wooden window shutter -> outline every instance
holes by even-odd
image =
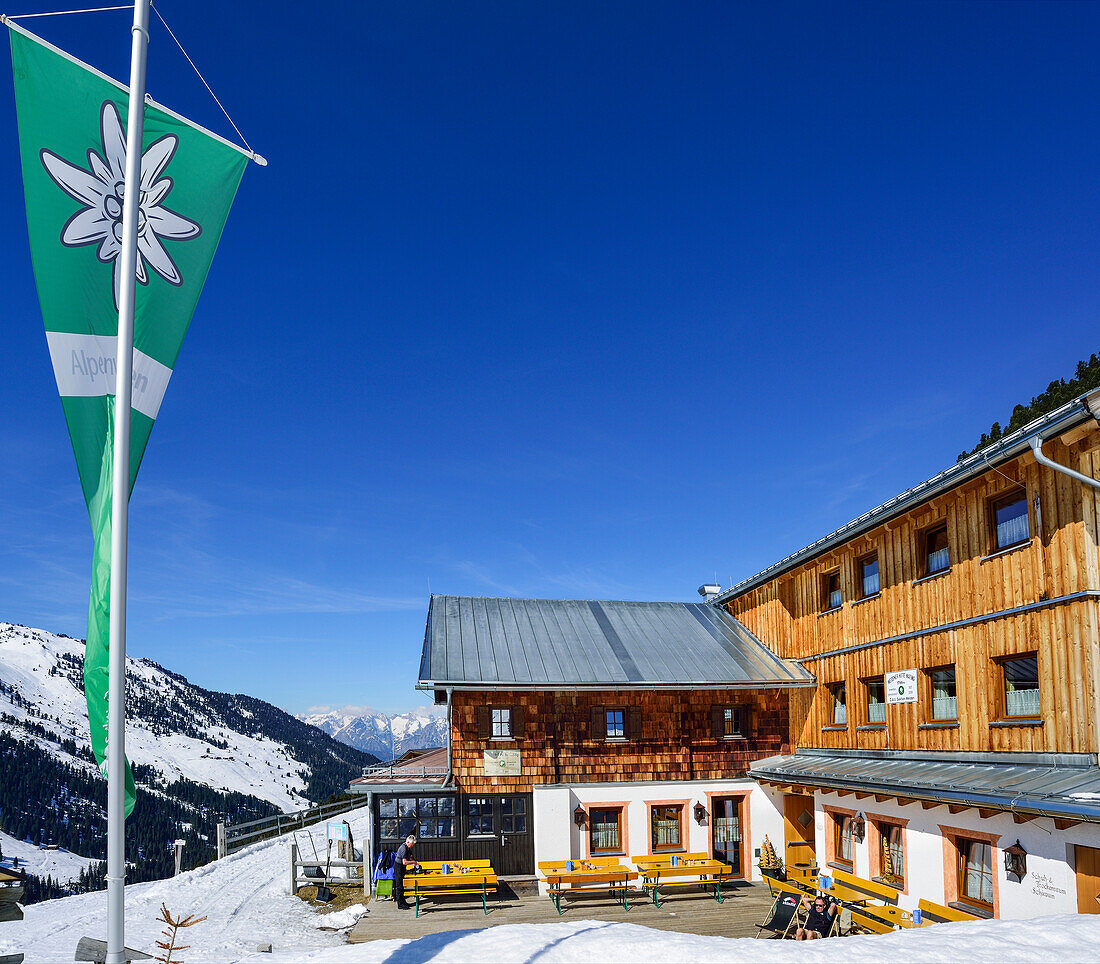
[[[720,705],[712,705],[710,712],[711,731],[713,739],[720,740],[724,738],[724,711],[725,707]]]
[[[744,704],[739,707],[741,716],[740,734],[747,739],[755,736],[755,730],[756,720],[753,705]]]
[[[605,707],[601,706],[593,706],[591,712],[591,737],[595,740],[606,740],[606,718]]]
[[[522,706],[512,706],[511,711],[512,735],[513,739],[524,739],[525,708]]]
[[[492,725],[491,708],[487,706],[479,706],[477,709],[477,720],[478,738],[481,740],[487,740],[491,738],[492,734]]]
[[[626,711],[625,729],[626,733],[626,738],[630,740],[640,740],[642,732],[642,712],[640,707],[628,707]]]

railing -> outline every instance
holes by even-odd
[[[364,860],[350,860],[322,858],[305,859],[300,853],[296,844],[292,843],[290,850],[290,894],[295,895],[301,886],[329,886],[332,882],[348,886],[355,884],[362,886],[364,896],[368,897],[370,893],[370,877]],[[337,879],[326,875],[333,869],[345,868],[345,876]],[[325,868],[320,876],[312,876],[308,870]],[[308,869],[304,876],[299,874],[299,868]],[[357,879],[354,875],[356,868],[361,876]]]
[[[363,778],[380,778],[384,777],[394,780],[436,777],[441,778],[446,777],[448,772],[447,768],[442,766],[432,767],[415,767],[404,764],[390,763],[392,764],[380,764],[363,768],[362,774]]]
[[[231,826],[219,822],[217,829],[217,851],[219,859],[259,840],[271,838],[318,823],[329,817],[355,809],[362,808],[364,800],[352,798],[291,813],[284,813]]]

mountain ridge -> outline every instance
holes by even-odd
[[[445,718],[428,708],[420,708],[402,713],[388,714],[365,706],[298,714],[299,719],[321,729],[335,739],[350,746],[375,755],[384,760],[398,758],[409,750],[445,746],[447,738],[447,724]]]

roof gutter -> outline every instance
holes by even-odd
[[[1038,462],[1056,471],[1066,475],[1094,488],[1100,490],[1100,481],[1078,472],[1050,459],[1042,453],[1042,441],[1038,436],[1030,438],[1030,444],[1035,457]]]
[[[812,677],[804,680],[793,681],[743,682],[718,682],[702,683],[690,681],[663,683],[640,684],[627,681],[610,681],[584,684],[563,682],[481,681],[472,682],[439,680],[435,681],[420,680],[415,688],[421,691],[430,691],[445,687],[448,691],[457,690],[465,692],[512,690],[534,691],[551,690],[556,692],[645,691],[665,691],[690,689],[695,691],[748,690],[774,690],[816,687],[816,682]]]
[[[749,769],[748,776],[756,780],[793,786],[812,786],[822,789],[837,789],[852,792],[886,795],[929,801],[945,805],[995,808],[1017,813],[1027,813],[1054,819],[1070,819],[1100,824],[1100,807],[1064,802],[1049,802],[1039,805],[1004,795],[945,789],[924,789],[907,785],[897,785],[866,779],[852,780],[806,775],[787,775]]]
[[[1033,437],[1044,441],[1062,433],[1090,417],[1100,422],[1100,389],[1095,389],[1022,427],[993,445],[989,446],[853,520],[840,528],[735,585],[713,599],[712,605],[718,606],[749,591],[850,540],[868,529],[881,524],[990,469],[1030,451]],[[1057,470],[1066,469],[1055,464]]]

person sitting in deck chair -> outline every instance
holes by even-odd
[[[825,937],[829,935],[838,909],[836,901],[826,904],[826,899],[820,896],[812,899],[807,895],[802,898],[802,903],[807,912],[805,924],[798,927],[795,936],[795,940],[811,940]]]

